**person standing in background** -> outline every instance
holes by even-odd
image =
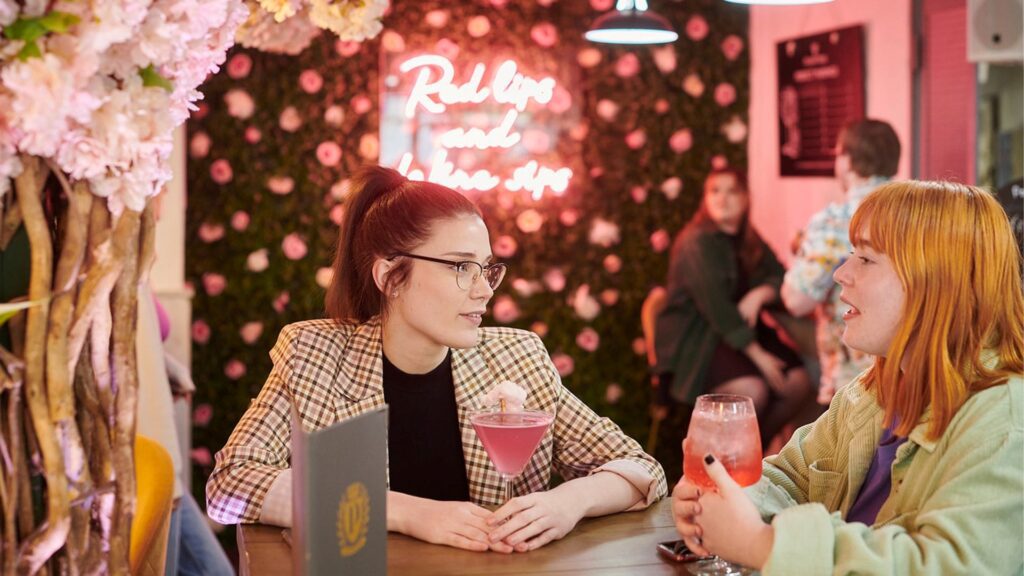
[[[833,273],[847,259],[853,248],[848,239],[848,229],[851,218],[864,197],[894,176],[899,163],[900,142],[892,126],[882,120],[864,119],[848,123],[841,131],[838,139],[835,172],[836,178],[846,199],[830,204],[811,218],[804,232],[797,254],[784,278],[781,290],[781,297],[788,311],[797,317],[815,312],[816,339],[821,371],[818,402],[827,405],[837,389],[849,382],[871,365],[873,359],[867,354],[850,348],[842,343],[843,311]]]

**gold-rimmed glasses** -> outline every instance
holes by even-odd
[[[469,290],[476,282],[482,276],[493,291],[498,288],[506,273],[508,267],[503,263],[493,263],[485,265],[470,260],[462,261],[455,261],[408,253],[400,252],[393,255],[392,259],[399,256],[442,264],[452,267],[456,273],[456,282],[460,289]]]

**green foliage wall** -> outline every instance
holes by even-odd
[[[539,331],[563,373],[565,384],[600,413],[609,416],[642,442],[646,435],[649,392],[639,319],[640,305],[651,287],[664,282],[669,242],[697,207],[702,179],[713,163],[744,167],[748,100],[747,11],[721,0],[654,0],[651,7],[668,18],[682,37],[668,48],[596,46],[581,37],[594,18],[615,4],[610,0],[501,0],[479,1],[395,0],[382,36],[361,45],[340,45],[324,34],[300,55],[291,57],[234,49],[223,71],[204,84],[206,99],[189,124],[187,274],[194,287],[193,367],[197,388],[194,438],[197,493],[211,468],[211,454],[219,450],[271,368],[268,352],[283,324],[323,316],[323,296],[343,202],[343,181],[353,170],[375,158],[379,122],[378,69],[382,44],[400,39],[410,45],[432,46],[445,37],[466,54],[483,59],[500,47],[522,59],[568,67],[578,82],[571,95],[587,134],[574,145],[576,174],[566,195],[540,199],[484,194],[479,200],[493,239],[514,240],[509,275],[494,299],[508,325]],[[538,23],[551,23],[558,37],[552,47],[541,46],[531,34]],[[491,26],[486,34],[475,38],[466,31],[473,17],[479,34],[482,15]],[[442,28],[427,25],[439,10],[448,17]]]

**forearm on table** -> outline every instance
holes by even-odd
[[[568,499],[582,512],[582,517],[594,517],[619,512],[628,509],[644,499],[644,494],[630,482],[618,474],[608,471],[601,471],[589,476],[577,478],[563,483],[553,489],[552,492]]]

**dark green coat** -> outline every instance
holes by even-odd
[[[691,403],[704,391],[704,380],[715,349],[722,341],[740,351],[754,340],[755,332],[743,320],[733,299],[738,280],[737,260],[732,238],[710,224],[687,225],[673,242],[668,277],[666,306],[657,318],[655,335],[656,373],[673,373],[671,395],[677,401]],[[751,288],[766,284],[778,289],[785,271],[771,249],[758,237],[764,255],[748,281]]]

